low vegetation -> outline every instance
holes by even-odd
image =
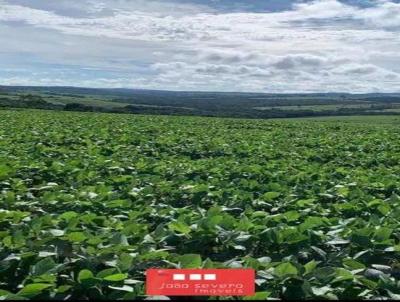
[[[266,121],[258,120],[151,116],[66,112],[1,110],[0,115],[0,280],[0,297],[7,299],[121,299],[144,298],[144,271],[151,267],[220,268],[250,267],[257,270],[257,298],[347,299],[400,298],[400,233],[399,228],[400,206],[400,121],[398,117],[370,117]]]

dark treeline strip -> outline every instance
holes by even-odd
[[[111,106],[107,107],[91,104],[87,95],[63,94],[73,98],[76,102],[65,104],[57,102],[57,95],[63,91],[47,92],[40,94],[31,93],[6,91],[0,90],[0,108],[29,108],[86,112],[99,112],[158,115],[172,115],[247,118],[265,119],[270,118],[285,118],[331,116],[366,115],[400,115],[400,97],[396,96],[369,95],[363,98],[355,99],[353,95],[318,94],[314,95],[276,95],[272,98],[270,94],[263,99],[259,99],[249,94],[245,100],[243,94],[206,94],[209,98],[196,99],[199,95],[186,93],[188,99],[184,100],[180,98],[174,99],[169,94],[154,94],[152,100],[148,91],[141,96],[134,99],[122,98],[117,98],[113,100],[120,104],[126,103],[126,106]],[[320,110],[314,110],[310,108],[302,108],[302,106],[314,106],[318,109],[318,105],[339,105],[335,108]],[[357,108],[340,106],[355,104],[363,105]],[[277,106],[294,106],[291,111]],[[110,104],[114,101],[103,97],[96,100],[108,100]],[[399,109],[399,112],[394,111],[387,111],[387,109]],[[265,110],[258,110],[257,107],[265,107]]]

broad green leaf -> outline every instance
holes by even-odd
[[[69,234],[68,235],[68,239],[73,242],[76,243],[80,243],[86,240],[87,238],[83,232],[73,232]]]
[[[304,265],[305,270],[305,274],[309,274],[310,273],[318,266],[319,262],[318,262],[314,260],[311,261]]]
[[[124,274],[120,273],[121,274],[117,274],[109,275],[103,278],[104,280],[113,282],[117,282],[125,280],[128,276],[128,274]]]
[[[268,192],[264,194],[263,197],[266,201],[271,201],[275,199],[281,195],[281,193],[277,192]]]
[[[26,297],[31,298],[40,294],[45,290],[53,286],[51,284],[47,284],[38,283],[34,284],[29,284],[23,287],[17,294]]]
[[[343,260],[343,265],[347,268],[351,270],[364,269],[367,267],[363,264],[353,259],[349,258]]]
[[[284,214],[284,215],[287,221],[289,222],[298,220],[300,216],[300,213],[296,211],[290,211],[285,213]]]
[[[41,275],[50,271],[56,268],[57,265],[56,264],[52,258],[48,257],[41,260],[32,267],[32,275],[37,276]]]
[[[179,221],[175,221],[171,223],[168,226],[171,231],[174,231],[179,233],[186,234],[190,233],[191,231],[190,227],[185,224],[185,223]]]
[[[394,230],[390,228],[382,227],[380,227],[375,231],[374,236],[375,240],[376,240],[379,242],[381,242],[389,239]]]
[[[335,273],[336,276],[333,282],[338,282],[342,281],[353,280],[354,278],[353,274],[349,271],[345,269],[341,268],[338,268]]]
[[[85,270],[81,270],[78,275],[78,281],[82,283],[83,281],[94,278],[94,276],[92,272],[90,270],[84,269]]]
[[[200,255],[196,254],[186,254],[181,256],[180,257],[179,255],[178,260],[182,268],[200,268],[202,264],[202,260]]]
[[[275,275],[281,278],[286,277],[293,276],[298,274],[298,271],[296,267],[290,263],[283,263],[274,268],[274,273]]]

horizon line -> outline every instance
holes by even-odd
[[[81,89],[104,90],[122,90],[141,91],[145,91],[166,92],[189,93],[206,93],[229,94],[253,94],[276,95],[295,95],[326,94],[358,95],[379,94],[400,94],[400,90],[399,92],[353,92],[333,91],[303,92],[260,92],[252,91],[254,92],[246,91],[226,91],[204,90],[175,90],[163,89],[141,88],[114,87],[94,87],[82,86],[60,85],[8,85],[0,84],[0,88],[6,87],[11,88],[15,87],[22,88],[64,88]]]

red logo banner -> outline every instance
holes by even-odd
[[[252,269],[150,269],[146,271],[146,295],[177,296],[251,296],[255,294],[255,271]]]

